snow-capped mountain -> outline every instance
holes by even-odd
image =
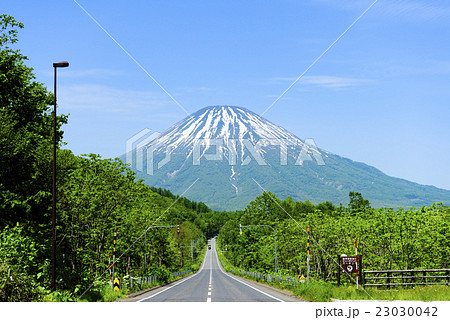
[[[308,200],[314,203],[330,201],[336,204],[348,202],[349,191],[359,191],[374,207],[419,206],[428,205],[434,202],[443,202],[450,203],[450,191],[421,185],[397,178],[390,177],[373,167],[347,159],[320,149],[308,140],[302,140],[283,128],[245,108],[229,106],[212,106],[201,109],[177,123],[156,137],[148,136],[135,144],[136,150],[126,155],[137,175],[150,185],[171,190],[175,194],[182,194],[189,189],[185,196],[194,201],[202,201],[215,210],[235,210],[242,209],[264,190],[269,190],[281,199],[291,197],[295,200]]]
[[[188,157],[195,153],[196,148],[201,150],[200,157],[204,156],[214,146],[219,149],[215,153],[223,155],[227,159],[234,157],[231,161],[235,164],[239,162],[244,163],[249,154],[256,153],[264,159],[264,148],[270,146],[278,146],[282,148],[289,146],[301,146],[303,142],[285,129],[272,123],[266,119],[245,108],[233,106],[212,106],[201,109],[174,125],[155,139],[140,148],[144,150],[151,148],[157,153],[164,153],[177,154],[183,153]]]
[[[263,139],[298,139],[286,130],[276,125],[245,108],[232,106],[213,106],[201,109],[181,121],[173,126],[158,138],[159,142],[172,149],[180,147],[190,147],[197,139],[217,139],[222,138],[226,141],[229,139],[248,139],[253,142]]]

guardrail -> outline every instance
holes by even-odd
[[[133,288],[133,286],[139,284],[139,285],[146,284],[150,284],[159,282],[159,278],[156,276],[137,277],[125,276],[122,280],[122,287],[125,288]],[[192,270],[188,270],[184,271],[181,271],[172,273],[172,276],[175,277],[183,275],[192,272]]]
[[[295,277],[287,276],[276,275],[266,274],[254,272],[250,272],[242,270],[240,270],[241,275],[242,274],[248,275],[251,277],[256,279],[260,279],[264,280],[268,282],[274,282],[279,284],[284,283],[293,286],[297,286],[299,282],[298,281]]]
[[[251,277],[255,279],[259,279],[263,280],[267,282],[275,282],[279,284],[282,283],[295,287],[300,283],[298,279],[296,277],[288,276],[275,275],[259,273],[257,272],[251,272],[243,270],[238,270],[232,267],[231,271],[235,273],[241,272],[240,273]],[[219,260],[224,270],[226,269],[224,262],[221,260],[219,255]]]
[[[404,286],[427,285],[449,285],[450,281],[450,269],[420,269],[414,270],[385,270],[367,271],[363,271],[363,285],[366,286],[387,287],[388,289],[392,286]],[[376,283],[366,283],[369,281],[373,281]],[[367,277],[366,275],[375,275],[371,277]]]
[[[137,277],[125,276],[122,280],[122,288],[133,288],[133,286],[137,285],[157,283],[158,281],[158,277],[156,276],[141,277]]]
[[[186,274],[192,272],[192,270],[188,270],[184,271],[172,273],[173,278],[174,277]]]

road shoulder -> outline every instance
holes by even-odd
[[[145,298],[145,296],[149,294],[150,293],[157,293],[162,290],[167,288],[168,287],[175,285],[180,282],[185,280],[189,277],[193,276],[201,270],[200,270],[195,273],[189,275],[162,285],[157,286],[147,289],[132,293],[128,294],[126,298],[116,300],[113,302],[136,302]]]
[[[287,302],[309,302],[308,300],[292,295],[294,294],[290,291],[281,289],[273,287],[267,284],[262,283],[235,275],[231,273],[224,271],[222,272],[224,272],[228,275],[233,278],[236,278],[248,284],[249,285],[283,300]]]

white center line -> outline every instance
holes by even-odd
[[[207,302],[211,302],[211,293],[212,287],[211,289],[212,277],[212,254],[210,250],[208,253],[210,256],[210,275],[208,291],[208,295]]]

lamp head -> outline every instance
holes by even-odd
[[[68,65],[70,64],[66,61],[60,61],[62,62],[53,63],[53,67],[58,68],[62,68],[70,66]]]

